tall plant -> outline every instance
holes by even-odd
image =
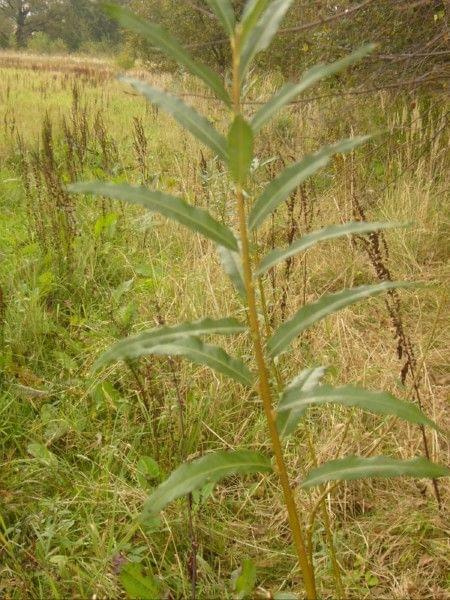
[[[306,596],[310,600],[316,598],[316,584],[311,548],[307,540],[305,507],[298,508],[287,470],[282,441],[293,432],[309,407],[332,403],[359,408],[383,415],[394,416],[416,424],[439,428],[415,406],[400,400],[387,393],[370,391],[355,386],[331,387],[320,383],[325,371],[323,367],[306,369],[288,385],[276,392],[272,373],[279,375],[274,360],[287,351],[297,336],[326,317],[363,299],[376,296],[393,288],[408,287],[406,283],[390,281],[343,290],[304,306],[267,337],[261,329],[259,315],[264,309],[255,290],[268,270],[276,264],[318,243],[350,234],[363,234],[394,226],[386,223],[350,223],[330,226],[295,240],[286,248],[273,250],[261,260],[256,256],[252,239],[257,239],[258,229],[295,188],[329,162],[333,155],[350,151],[367,141],[368,136],[346,139],[323,148],[282,171],[255,200],[251,196],[251,170],[255,136],[286,104],[315,83],[362,58],[373,49],[369,45],[332,64],[319,65],[307,71],[297,84],[287,83],[249,119],[244,113],[243,88],[255,55],[269,46],[292,0],[248,0],[238,23],[229,0],[206,0],[230,39],[232,57],[230,90],[210,68],[194,60],[171,35],[156,24],[148,23],[123,8],[105,2],[105,9],[123,26],[139,34],[205,83],[232,116],[227,138],[218,132],[207,119],[176,97],[140,81],[122,78],[154,104],[166,111],[217,155],[227,168],[235,199],[235,219],[238,224],[238,233],[213,218],[207,211],[191,205],[181,198],[142,187],[101,183],[81,183],[70,186],[72,192],[96,194],[122,200],[161,214],[210,239],[218,246],[224,269],[232,280],[246,308],[247,324],[242,324],[232,317],[202,320],[161,327],[124,339],[113,346],[98,359],[96,368],[117,360],[129,361],[147,355],[182,356],[195,363],[207,366],[250,389],[257,385],[265,413],[275,466],[282,489],[293,541],[302,573]],[[242,449],[234,452],[220,451],[181,465],[152,494],[145,505],[145,515],[156,515],[171,502],[209,483],[214,483],[230,475],[272,471],[271,457],[249,450]],[[350,456],[328,462],[311,470],[300,484],[303,489],[331,482],[365,478],[406,476],[435,478],[450,474],[449,470],[422,458],[402,460],[384,456],[371,457]],[[253,363],[247,366],[241,359],[231,356],[220,347],[203,342],[203,336],[237,334],[248,330],[253,350]]]

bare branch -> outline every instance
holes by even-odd
[[[342,19],[347,18],[356,12],[364,8],[375,1],[373,0],[365,0],[359,4],[326,18],[322,18],[312,22],[297,26],[283,29],[279,31],[280,34],[295,33],[308,30],[328,23],[333,21]]]

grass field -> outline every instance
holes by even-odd
[[[123,364],[92,373],[94,360],[113,340],[156,324],[227,314],[242,316],[242,308],[222,270],[212,245],[161,218],[110,200],[66,195],[63,184],[77,179],[127,181],[168,190],[210,210],[219,219],[230,222],[230,188],[216,159],[165,115],[152,108],[103,68],[70,69],[65,58],[60,63],[0,61],[0,415],[1,437],[0,506],[0,597],[5,598],[124,598],[118,574],[123,561],[137,562],[160,578],[167,598],[190,597],[189,558],[192,550],[184,500],[171,505],[158,523],[142,524],[137,520],[148,491],[181,462],[215,449],[250,448],[263,451],[268,445],[264,418],[257,395],[208,371],[177,359],[152,358],[142,362],[135,377]],[[385,389],[413,402],[416,380],[425,412],[443,427],[448,426],[447,293],[448,268],[447,108],[440,95],[405,96],[380,93],[370,98],[335,97],[293,106],[267,130],[257,151],[262,160],[255,167],[258,190],[285,163],[327,143],[352,134],[379,133],[362,149],[335,159],[332,165],[299,189],[268,225],[259,241],[262,251],[275,243],[285,245],[293,235],[366,215],[368,220],[410,222],[410,226],[387,231],[384,239],[366,244],[355,238],[324,244],[272,273],[264,282],[272,327],[304,303],[336,289],[377,281],[382,264],[395,279],[423,282],[421,288],[400,291],[400,313],[381,298],[350,308],[328,319],[297,341],[288,361],[281,357],[280,370],[286,381],[306,366],[327,365],[329,383],[357,382],[371,389]],[[424,480],[399,479],[343,484],[327,499],[348,598],[450,598],[448,523],[436,505],[432,484]],[[194,497],[194,527],[197,540],[198,598],[232,598],[230,576],[248,557],[257,568],[257,598],[271,598],[276,591],[299,591],[298,576],[276,477],[235,478]],[[314,409],[289,443],[287,453],[293,480],[311,467],[310,433],[319,463],[340,455],[384,453],[404,458],[424,454],[420,429],[350,409]],[[221,129],[228,119],[194,82],[181,75],[148,75],[157,85],[193,95],[190,100]],[[313,552],[322,585],[320,598],[335,597],[321,521],[313,532]],[[427,433],[432,459],[448,463],[448,447],[442,435]],[[224,346],[242,358],[250,355],[249,340],[241,335]],[[257,101],[276,87],[276,78],[257,81],[251,100]],[[407,342],[399,359],[392,312],[398,328],[399,315]],[[314,506],[319,493],[298,490],[299,506]],[[400,381],[408,352],[414,354],[413,371]],[[439,482],[443,505],[449,502],[448,485]],[[179,420],[179,401],[184,404],[185,436]]]

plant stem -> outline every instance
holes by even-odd
[[[236,185],[236,196],[240,235],[242,246],[242,256],[245,288],[247,297],[248,315],[259,378],[259,391],[266,415],[273,451],[283,492],[293,539],[296,549],[300,566],[302,571],[306,594],[308,600],[316,600],[316,594],[314,572],[308,558],[301,526],[293,493],[291,488],[276,424],[275,414],[272,408],[272,394],[270,386],[268,370],[263,351],[260,328],[258,317],[249,243],[246,214],[243,190],[241,185]],[[238,116],[241,112],[241,91],[239,67],[240,55],[239,48],[240,33],[238,28],[232,42],[233,60],[233,97],[234,115]]]
[[[291,489],[277,429],[275,416],[272,407],[272,397],[268,372],[262,348],[261,336],[259,327],[251,263],[249,252],[243,191],[238,187],[236,191],[238,210],[245,286],[247,295],[249,320],[259,377],[259,390],[266,415],[274,454],[283,491],[293,537],[303,575],[308,600],[315,600],[316,596],[313,570],[307,556],[294,497]]]
[[[339,564],[337,560],[337,556],[328,508],[324,498],[319,505],[322,511],[322,516],[332,568],[333,576],[335,583],[338,600],[344,599],[344,592]],[[265,323],[266,333],[269,336],[271,332],[263,283],[261,278],[258,278],[258,284],[261,300],[261,305]],[[305,426],[311,458],[315,467],[317,467],[317,459],[311,432],[309,428]],[[281,375],[278,367],[272,360],[272,368],[276,379],[278,392],[281,394],[284,387]],[[313,562],[312,551],[312,532],[314,523],[315,513],[314,513],[311,526],[307,532],[308,540],[307,547],[311,563]],[[324,487],[320,486],[319,490],[323,493]]]
[[[131,361],[125,361],[138,386],[142,399],[146,407],[150,414],[152,429],[153,439],[157,462],[159,462],[160,458],[158,439],[158,416],[154,404],[150,399],[149,395],[142,380],[138,370]]]

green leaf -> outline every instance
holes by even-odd
[[[150,480],[156,480],[160,479],[160,469],[158,464],[152,457],[146,456],[142,456],[139,460],[136,467],[137,475],[137,479],[140,486],[145,489],[149,487]]]
[[[412,287],[413,284],[405,282],[394,282],[387,281],[373,285],[366,285],[344,290],[330,295],[325,295],[315,302],[302,307],[291,319],[280,326],[269,340],[267,346],[268,352],[271,357],[275,357],[285,350],[298,334],[329,315],[366,298],[372,297],[395,288],[399,288]]]
[[[348,152],[368,140],[371,136],[360,136],[343,140],[334,144],[327,146],[315,153],[307,156],[297,163],[285,169],[276,179],[269,183],[261,195],[256,200],[250,212],[248,220],[249,229],[253,230],[261,224],[265,218],[275,210],[290,194],[295,188],[321,168],[326,166],[333,155],[340,153]]]
[[[250,559],[244,559],[242,566],[237,573],[234,582],[233,588],[237,595],[237,600],[242,600],[247,597],[253,592],[256,582],[256,567]]]
[[[262,16],[251,31],[243,45],[240,62],[240,73],[241,79],[243,79],[254,57],[257,53],[266,49],[270,44],[279,27],[280,24],[291,4],[293,0],[272,0]]]
[[[41,408],[40,415],[42,423],[45,427],[43,434],[48,445],[53,444],[66,435],[71,428],[70,422],[60,415],[56,407],[50,404],[44,404]]]
[[[281,108],[291,101],[302,92],[317,82],[344,69],[354,63],[358,61],[371,52],[377,46],[374,44],[369,44],[364,46],[347,56],[333,63],[327,64],[319,64],[306,71],[302,78],[297,84],[289,83],[285,85],[263,106],[256,112],[251,121],[252,128],[256,134]]]
[[[280,400],[280,405],[286,401],[286,397],[289,400],[297,395],[314,389],[325,374],[326,368],[320,367],[304,369],[285,389]],[[280,437],[286,437],[294,432],[300,419],[305,411],[304,407],[299,409],[287,410],[282,412],[278,412],[276,421],[278,430]]]
[[[232,232],[224,225],[215,220],[207,211],[191,205],[184,200],[158,191],[152,191],[142,186],[133,186],[126,184],[115,184],[96,182],[75,183],[66,187],[70,192],[88,194],[94,194],[124,201],[142,206],[150,211],[157,212],[187,227],[193,231],[199,233],[221,245],[234,250],[238,250],[237,242]]]
[[[227,335],[241,333],[247,329],[233,318],[226,318],[215,320],[209,318],[205,318],[194,322],[187,322],[172,326],[161,326],[121,340],[115,344],[103,354],[99,358],[96,362],[94,368],[97,369],[111,362],[121,360],[131,360],[148,354],[150,349],[159,345],[164,345],[184,337],[216,334]]]
[[[184,356],[193,362],[199,364],[206,365],[218,372],[248,387],[252,387],[253,383],[253,377],[246,365],[242,360],[229,356],[222,348],[215,346],[205,344],[199,338],[193,337],[189,337],[176,340],[170,343],[158,345],[151,349],[151,354]]]
[[[256,276],[260,276],[275,265],[284,260],[321,242],[341,237],[346,235],[370,233],[379,230],[403,226],[401,223],[383,223],[351,222],[343,225],[335,225],[315,231],[296,240],[287,248],[274,250],[268,253],[261,262],[255,273]]]
[[[33,457],[38,459],[48,466],[56,466],[58,463],[57,457],[44,445],[36,442],[37,443],[30,443],[27,448],[28,453],[32,455]]]
[[[371,573],[366,573],[365,576],[365,580],[369,588],[372,587],[378,586],[380,582],[379,578]]]
[[[129,84],[138,92],[143,95],[152,103],[163,109],[203,143],[209,147],[223,160],[227,161],[227,143],[225,138],[213,127],[209,121],[195,110],[176,97],[167,93],[144,82],[128,77],[121,77],[120,80],[125,83]]]
[[[337,387],[323,385],[307,390],[296,388],[286,389],[281,399],[277,410],[281,414],[285,411],[297,411],[302,414],[311,406],[332,403],[347,406],[358,407],[378,414],[394,416],[415,424],[427,425],[439,431],[439,427],[431,419],[427,418],[421,410],[413,404],[398,399],[389,393],[381,391],[370,391],[362,388],[349,385]]]
[[[231,175],[234,181],[241,184],[245,184],[249,171],[253,157],[253,133],[251,128],[241,115],[237,115],[234,120],[229,131],[228,142],[228,146],[229,166]]]
[[[367,478],[384,478],[404,476],[419,478],[438,478],[450,475],[450,468],[433,463],[422,457],[408,460],[400,460],[389,457],[381,456],[369,458],[362,458],[355,455],[341,459],[337,459],[326,463],[312,470],[300,486],[306,488],[320,485],[329,481],[340,480],[351,480]]]
[[[143,575],[140,565],[135,563],[129,563],[122,567],[119,577],[120,582],[126,591],[128,598],[135,600],[157,600],[161,598],[161,593],[156,579],[152,576]]]
[[[241,299],[245,301],[246,297],[246,292],[243,274],[243,270],[241,258],[239,253],[219,245],[218,250],[221,263],[224,270],[232,282]]]
[[[205,0],[218,18],[227,34],[231,36],[234,32],[235,22],[235,16],[233,8],[229,0]]]
[[[269,0],[248,0],[243,11],[241,21],[241,43],[243,46],[248,36],[252,31],[263,13],[266,10]]]
[[[144,516],[155,516],[168,504],[174,500],[202,487],[207,483],[215,483],[228,476],[235,474],[246,474],[262,472],[267,473],[272,471],[270,460],[262,454],[251,451],[244,450],[231,452],[221,451],[204,456],[189,463],[185,463],[172,472],[169,478],[159,486],[146,502],[144,510]]]
[[[174,37],[160,26],[146,21],[127,9],[110,2],[102,2],[103,7],[110,16],[119,22],[120,25],[141,35],[162,51],[168,56],[176,61],[178,65],[182,65],[188,69],[191,73],[199,78],[222,100],[229,106],[231,103],[230,98],[219,76],[207,66],[197,61],[189,54],[188,54]]]
[[[140,355],[182,356],[190,360],[195,363],[208,366],[214,370],[233,379],[246,386],[252,387],[253,383],[252,375],[242,360],[231,357],[220,347],[205,344],[199,338],[192,336],[178,338],[170,342],[162,343],[155,345],[150,344],[141,351]],[[98,369],[106,360],[102,355],[93,368]]]

